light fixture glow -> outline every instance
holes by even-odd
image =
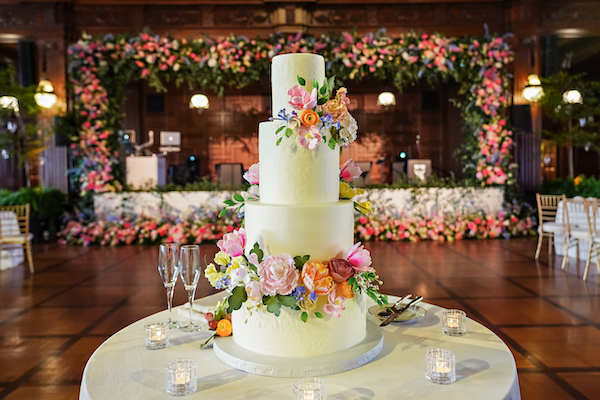
[[[396,104],[395,96],[393,93],[389,92],[381,92],[378,97],[377,104],[385,107]]]
[[[209,100],[207,96],[203,94],[195,94],[191,97],[189,105],[190,110],[191,109],[208,109],[209,107]]]
[[[522,95],[528,102],[533,103],[537,102],[543,97],[544,93],[539,77],[535,74],[530,74],[528,77],[528,83],[526,87],[522,90]]]
[[[51,108],[55,104],[57,100],[57,96],[55,95],[53,85],[48,79],[42,78],[39,83],[37,89],[37,93],[35,93],[34,98],[39,107],[46,108]]]
[[[563,93],[563,101],[568,104],[582,104],[583,102],[582,96],[580,92],[578,90],[574,89],[573,90],[569,90]]]
[[[7,109],[11,109],[16,113],[20,112],[19,111],[19,107],[18,100],[16,97],[12,96],[1,96],[0,99],[0,106],[3,108]]]

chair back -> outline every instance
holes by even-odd
[[[598,204],[598,200],[594,198],[589,198],[585,200],[587,204],[587,211],[588,209],[587,215],[589,231],[591,236],[597,235],[597,218]]]
[[[563,226],[567,235],[568,235],[569,237],[575,226],[583,226],[587,224],[590,229],[589,220],[588,202],[582,199],[567,199],[564,194],[563,205],[563,212],[564,216],[563,221]]]
[[[539,222],[540,226],[542,226],[544,222],[552,222],[556,221],[557,214],[558,208],[560,201],[566,196],[562,195],[543,195],[537,192],[536,197],[538,210]]]
[[[0,212],[7,212],[14,213],[16,216],[19,229],[21,235],[29,235],[30,209],[30,204],[24,205],[0,206]],[[2,235],[2,225],[0,222],[0,238]]]

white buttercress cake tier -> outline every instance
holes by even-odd
[[[307,91],[311,91],[314,79],[316,79],[320,87],[325,83],[325,62],[322,56],[314,54],[308,54],[297,53],[293,54],[278,55],[273,58],[271,66],[272,112],[275,117],[283,108],[289,113],[293,112],[293,107],[289,103],[290,97],[287,92],[295,85],[299,84],[298,80],[298,76],[302,77],[305,81],[304,87]]]
[[[325,262],[334,257],[339,257],[343,258],[354,243],[353,232],[353,203],[349,201],[339,201],[335,203],[300,205],[278,205],[266,204],[256,201],[247,201],[245,208],[246,251],[247,255],[257,242],[266,255],[289,254],[293,257],[297,256],[310,255],[310,260]]]
[[[322,319],[315,317],[313,311],[309,311],[309,317],[306,323],[302,321],[300,317],[301,311],[282,306],[279,317],[265,311],[248,310],[245,302],[241,309],[232,313],[232,323],[234,327],[233,339],[240,346],[254,352],[265,355],[281,357],[314,357],[333,353],[347,349],[358,344],[366,337],[366,300],[364,295],[356,294],[354,298],[344,300],[345,310],[341,311],[339,319],[323,312],[322,307],[327,301],[325,296],[320,296],[315,310],[324,315]]]
[[[285,129],[276,136],[275,131],[285,123],[278,121],[260,123],[259,127],[260,185],[260,192],[261,202],[275,204],[312,204],[337,202],[339,198],[339,149],[337,145],[333,150],[322,142],[318,143],[315,149],[311,150],[299,145],[295,136],[285,137]],[[282,140],[279,145],[276,144],[279,136]]]

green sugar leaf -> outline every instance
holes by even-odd
[[[231,295],[229,296],[228,301],[229,307],[228,305],[227,313],[231,313],[232,311],[240,309],[242,305],[247,299],[247,294],[245,288],[241,286],[236,286],[233,290]]]
[[[325,95],[326,94],[328,89],[328,85],[326,84],[325,84],[320,88],[319,92],[321,95]]]
[[[328,143],[329,148],[333,150],[335,149],[336,143],[334,139],[332,138],[331,137]]]
[[[323,315],[321,313],[317,312],[314,313],[317,318],[323,318]]]
[[[278,297],[265,297],[267,298],[263,298],[263,302],[267,307],[267,311],[272,313],[279,317],[280,313],[281,303],[277,298]]]
[[[276,143],[277,146],[279,146],[282,140],[282,138],[279,138]]]
[[[258,261],[259,263],[262,262],[264,255],[264,253],[260,248],[258,244],[259,243],[255,243],[252,250],[250,251],[251,255],[253,253],[257,255]]]
[[[299,84],[303,86],[307,83],[306,82],[305,79],[304,79],[298,75],[297,78]]]
[[[302,321],[306,323],[308,318],[308,314],[306,312],[302,312],[301,317]]]
[[[280,134],[278,133],[281,132],[285,127],[285,125],[283,125],[276,130],[276,134]]]
[[[293,131],[289,128],[287,128],[285,133],[288,138],[291,136],[292,132]]]
[[[319,87],[318,80],[315,78],[313,81],[313,88],[317,88]]]
[[[236,193],[232,197],[238,202],[244,202],[245,200],[241,195]]]
[[[281,295],[277,295],[277,299],[281,302],[282,305],[293,309],[297,309],[297,301],[295,297],[296,296],[292,296],[288,295],[287,296]]]
[[[317,100],[317,104],[320,105],[326,104],[325,103],[329,100],[325,97],[322,97]]]
[[[223,216],[227,213],[228,210],[226,208],[222,210],[221,210],[218,216],[219,218]]]

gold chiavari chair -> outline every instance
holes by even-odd
[[[3,244],[13,244],[22,245],[25,252],[29,269],[31,274],[35,273],[33,264],[31,246],[32,235],[29,231],[30,217],[30,204],[25,205],[5,206],[0,206],[0,212],[9,212],[15,214],[18,222],[19,233],[10,231],[2,232],[2,224],[0,221],[0,252]]]
[[[563,199],[564,195],[543,195],[537,192],[536,196],[539,220],[539,226],[538,230],[539,236],[535,257],[536,261],[539,258],[542,246],[543,238],[545,237],[549,238],[548,249],[549,258],[551,257],[554,237],[555,233],[563,233],[563,224],[556,222],[557,211],[559,203]]]

